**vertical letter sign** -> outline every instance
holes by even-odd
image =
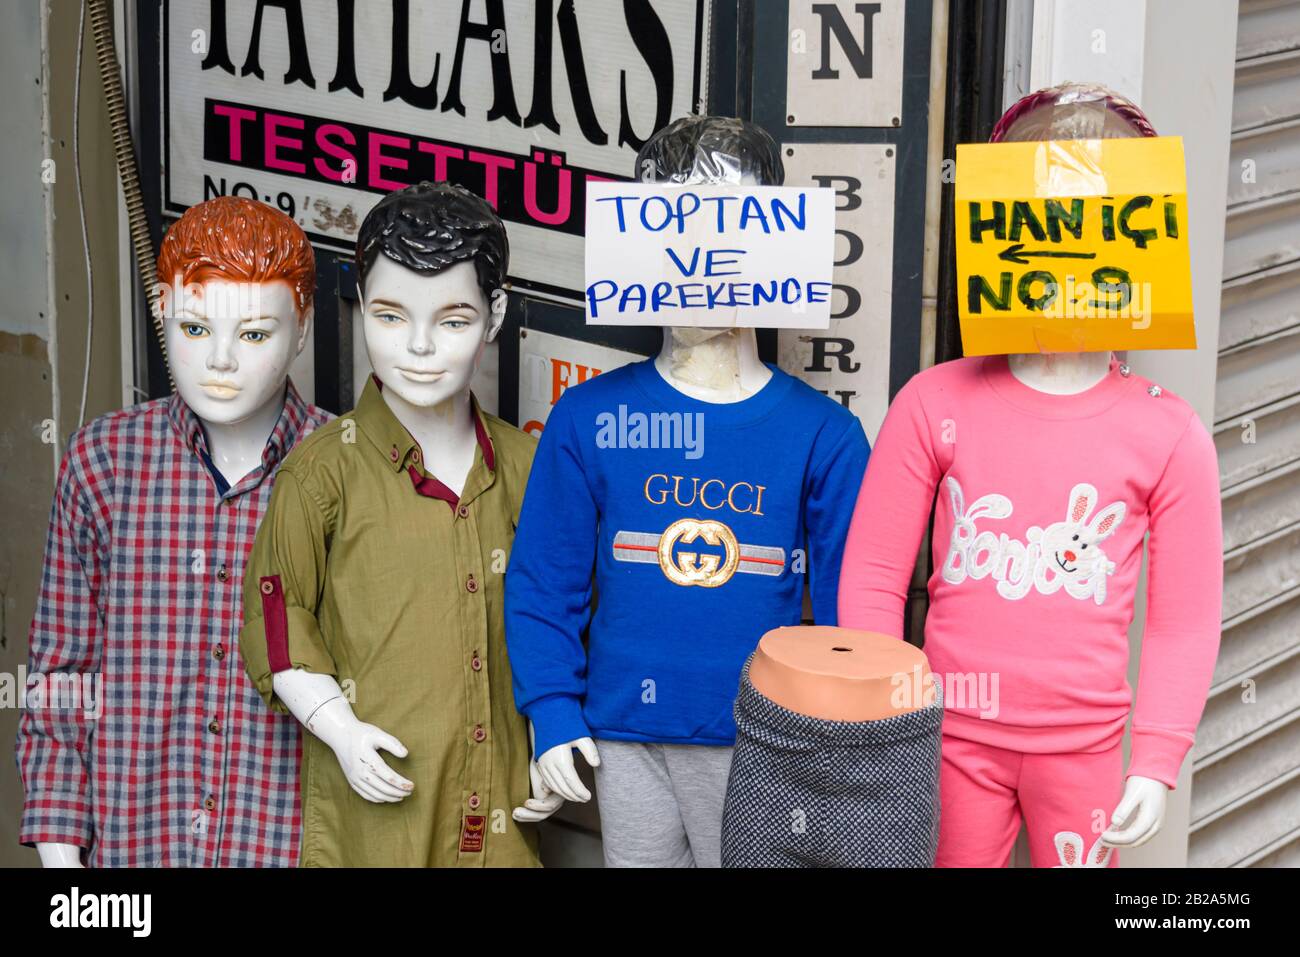
[[[787,127],[898,127],[901,123],[902,107],[905,0],[862,2],[856,0],[790,0],[786,99]]]

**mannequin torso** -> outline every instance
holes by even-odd
[[[284,402],[282,385],[279,401],[269,403],[241,421],[230,423],[222,423],[200,418],[207,440],[209,453],[214,465],[231,488],[260,465],[267,441],[282,411]],[[42,842],[35,845],[43,867],[81,867],[81,848],[71,844]]]
[[[758,393],[771,378],[771,371],[759,359],[755,331],[749,328],[717,329],[665,327],[660,353],[655,357],[655,368],[669,385],[690,398],[719,404],[739,402]],[[572,752],[577,748],[592,767],[600,765],[599,755],[593,738],[585,737],[550,748],[536,757],[535,765],[548,790],[566,800],[582,803],[590,800],[591,794],[579,778]]]
[[[794,626],[775,629],[762,637],[750,666],[750,680],[761,694],[790,711],[824,720],[855,722],[877,720],[916,710],[929,702],[925,695],[911,693],[930,689],[930,668],[919,648],[885,635],[824,626]]]
[[[1020,354],[1007,356],[1010,370],[1019,381],[1041,392],[1056,395],[1071,395],[1083,392],[1100,382],[1108,372],[1111,356],[1109,352]],[[1162,826],[1167,805],[1168,787],[1161,782],[1134,774],[1127,779],[1123,797],[1111,817],[1111,826],[1102,837],[1106,843],[1115,846],[1137,846],[1149,840]]]

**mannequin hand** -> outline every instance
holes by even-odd
[[[1166,811],[1168,787],[1161,782],[1139,776],[1129,776],[1122,798],[1111,817],[1111,826],[1100,837],[1106,844],[1119,847],[1137,847],[1147,842],[1158,833],[1163,824]]]
[[[532,797],[527,798],[522,807],[515,808],[512,813],[513,819],[518,822],[535,823],[545,820],[557,811],[564,804],[564,798],[546,786],[536,761],[529,761],[529,772]]]
[[[525,800],[524,805],[513,810],[512,816],[514,820],[521,822],[536,823],[548,818],[562,806],[564,798],[546,786],[535,758],[529,762],[529,770],[531,797]],[[530,755],[535,747],[535,733],[533,723],[529,720],[528,725],[529,733]]]
[[[298,669],[277,672],[272,679],[275,694],[309,731],[332,749],[352,789],[367,800],[377,803],[388,803],[403,800],[413,789],[413,783],[393,771],[377,752],[380,747],[399,757],[405,757],[408,752],[401,742],[378,727],[359,721],[334,677]]]
[[[81,847],[72,844],[37,842],[36,847],[43,868],[84,868],[81,859]]]
[[[414,784],[391,769],[378,752],[382,748],[403,759],[409,753],[399,740],[376,726],[360,721],[353,716],[351,726],[344,728],[336,743],[331,745],[349,784],[357,794],[374,803],[394,803],[402,800],[413,791]]]
[[[572,753],[572,748],[578,748],[590,766],[595,767],[601,763],[593,738],[585,737],[553,747],[538,757],[536,763],[546,788],[567,800],[583,804],[591,799],[591,794],[579,778]]]

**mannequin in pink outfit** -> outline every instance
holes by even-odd
[[[1115,866],[1114,849],[1147,843],[1162,827],[1168,796],[1208,688],[1218,634],[1217,575],[1218,481],[1211,440],[1196,416],[1171,411],[1179,401],[1155,386],[1127,391],[1170,412],[1135,439],[1102,405],[1138,379],[1108,351],[1042,353],[960,360],[920,374],[894,404],[878,444],[851,530],[840,582],[840,622],[848,627],[886,627],[880,616],[906,588],[889,569],[909,543],[890,550],[885,525],[922,527],[920,497],[904,505],[891,500],[889,474],[897,478],[903,461],[935,485],[947,530],[935,518],[937,544],[926,645],[937,672],[1002,679],[1002,700],[993,684],[993,706],[978,714],[948,700],[943,742],[943,811],[939,866],[993,866],[1004,863],[1023,819],[1029,827],[1031,856],[1036,866]],[[1058,564],[1045,572],[1048,596],[1094,556],[1125,558],[1135,583],[1142,556],[1143,532],[1150,530],[1150,609],[1160,600],[1161,628],[1148,619],[1138,698],[1146,756],[1139,773],[1125,775],[1119,740],[1128,703],[1120,707],[1112,737],[1093,734],[1089,706],[1127,690],[1123,680],[1131,604],[1098,619],[1105,592],[1093,595],[1092,606],[1037,605],[1000,578],[985,605],[978,580],[996,566],[998,576],[1014,574],[998,561],[1015,554],[1017,530],[1030,521],[1026,540]],[[1067,84],[1032,94],[1014,105],[996,126],[991,140],[1027,142],[1156,136],[1137,106],[1101,87]],[[1109,477],[1103,501],[1090,483],[1075,484],[1064,518],[1041,510],[1033,495],[1067,474]],[[1136,549],[1106,543],[1127,516]],[[1178,586],[1195,580],[1206,582],[1193,599],[1180,600]],[[1076,658],[1089,662],[1075,670],[1077,687],[1062,687],[1062,676]],[[1159,447],[1163,455],[1144,471],[1138,460],[1144,450]],[[1184,540],[1197,536],[1206,543],[1202,562]],[[966,505],[962,486],[987,492]],[[963,430],[945,439],[936,423]],[[1131,417],[1141,409],[1131,403],[1116,415]],[[1094,578],[1102,587],[1116,563]],[[993,434],[1007,438],[1006,446],[988,442]],[[1116,441],[1097,440],[1094,428]],[[1179,618],[1170,603],[1188,610]],[[1157,574],[1157,523],[1161,545]]]

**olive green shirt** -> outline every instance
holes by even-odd
[[[535,827],[516,823],[510,813],[529,796],[529,746],[525,721],[514,706],[503,624],[504,573],[537,440],[473,406],[479,445],[459,499],[443,487],[447,501],[428,492],[441,486],[423,471],[418,445],[393,414],[372,377],[353,411],[319,428],[283,461],[247,565],[241,649],[249,676],[271,708],[286,710],[273,691],[272,674],[290,667],[336,676],[357,717],[395,736],[409,750],[406,759],[381,750],[384,761],[416,786],[400,803],[371,804],[351,789],[331,748],[309,732],[302,735],[302,866],[538,866]]]

